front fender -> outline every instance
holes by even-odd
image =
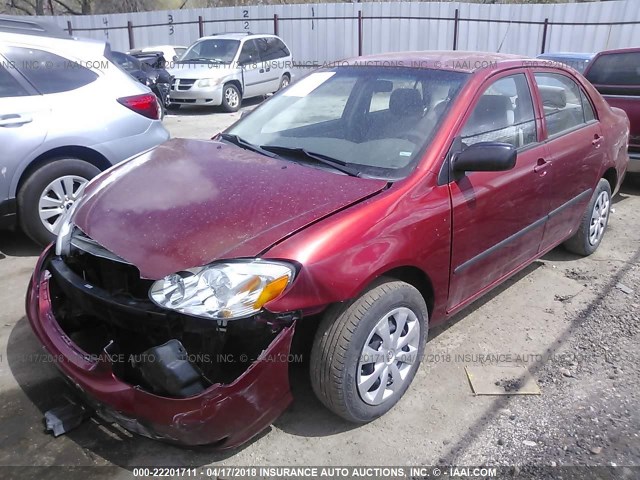
[[[277,313],[298,310],[306,311],[317,310],[330,304],[356,298],[374,279],[395,268],[408,266],[420,269],[429,278],[434,291],[435,317],[443,313],[438,307],[445,304],[448,290],[451,232],[449,192],[446,186],[429,185],[424,178],[415,185],[393,187],[379,195],[317,223],[270,249],[263,257],[294,260],[303,266],[291,287],[281,296],[266,305],[267,310]]]

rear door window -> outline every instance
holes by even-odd
[[[239,58],[239,63],[241,66],[244,65],[256,64],[260,61],[260,57],[258,52],[258,48],[254,40],[249,40],[244,42]]]
[[[8,70],[1,66],[0,67],[0,98],[6,98],[24,96],[30,95],[18,82],[11,74]]]
[[[548,135],[550,137],[575,129],[593,119],[594,115],[590,102],[586,102],[586,110],[582,100],[588,100],[577,83],[565,75],[549,73],[535,73],[535,77],[542,102]]]
[[[587,72],[587,79],[595,85],[630,86],[636,86],[640,87],[640,52],[630,52],[626,53],[613,53],[600,55],[596,58],[591,67]]]
[[[43,50],[17,47],[8,47],[5,52],[7,58],[14,63],[15,67],[40,93],[45,94],[57,93],[69,91],[82,87],[94,81],[98,78],[97,74],[73,61]]]
[[[262,60],[273,60],[285,57],[291,55],[287,48],[281,40],[275,37],[266,37],[257,41],[264,46],[264,51],[265,52],[261,51]]]

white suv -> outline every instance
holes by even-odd
[[[204,37],[195,42],[174,65],[168,72],[174,77],[169,95],[169,109],[179,108],[180,105],[221,105],[228,113],[239,110],[243,98],[255,97],[275,92],[289,84],[292,78],[292,59],[290,51],[284,42],[276,35],[235,33]]]

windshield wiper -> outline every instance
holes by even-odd
[[[178,61],[177,63],[194,62],[201,62],[203,61],[211,63],[225,63],[221,61],[221,60],[208,58],[206,57],[194,57],[196,58],[183,59]]]
[[[219,137],[235,145],[245,149],[253,151],[272,158],[277,158],[278,156],[276,154],[266,150],[243,139],[237,135],[233,134],[225,133],[220,133]]]
[[[290,147],[274,145],[263,145],[259,147],[264,150],[288,154],[301,155],[318,163],[329,166],[337,170],[352,176],[359,177],[361,173],[355,168],[351,167],[349,163],[331,157],[320,153],[312,152],[300,147]]]

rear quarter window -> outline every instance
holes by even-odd
[[[640,95],[640,52],[626,52],[622,53],[616,53],[604,54],[597,57],[586,73],[586,78],[592,83],[597,86],[602,93],[614,94],[619,93],[621,94],[628,93],[636,95]]]
[[[73,61],[42,50],[17,47],[9,47],[6,51],[6,56],[15,66],[18,71],[42,94],[60,93],[77,89],[94,81],[98,78],[97,74]]]

